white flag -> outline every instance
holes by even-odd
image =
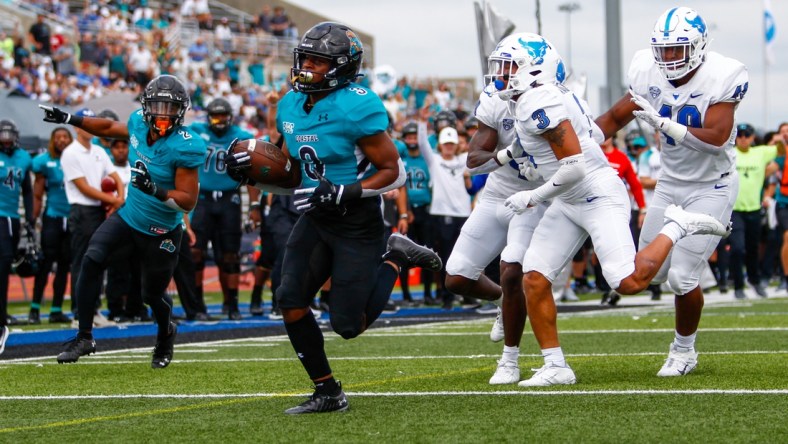
[[[771,0],[763,0],[764,10],[764,27],[765,49],[765,59],[767,64],[772,65],[775,63],[774,48],[773,50],[775,38],[776,28],[771,8]]]

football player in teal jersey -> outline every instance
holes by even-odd
[[[400,152],[406,171],[407,179],[405,184],[409,209],[408,220],[409,224],[408,237],[421,244],[432,247],[432,225],[429,210],[432,197],[429,171],[426,161],[419,151],[418,142],[418,125],[412,121],[405,124],[402,129],[402,143],[406,148],[404,152]],[[425,305],[438,305],[438,301],[433,298],[431,290],[433,280],[433,274],[422,270],[421,281],[424,286],[424,293],[423,300]],[[400,273],[400,281],[404,299],[409,292],[408,279],[408,268],[403,268]]]
[[[404,185],[405,171],[396,149],[387,133],[388,119],[381,100],[370,90],[354,82],[361,66],[363,50],[361,42],[351,29],[338,23],[323,22],[308,30],[294,51],[294,65],[291,72],[293,89],[278,102],[277,128],[281,135],[282,149],[292,160],[299,162],[303,180],[295,205],[304,212],[296,223],[288,241],[284,258],[282,282],[275,292],[291,344],[316,388],[314,394],[302,404],[287,410],[288,414],[316,413],[347,410],[348,403],[340,384],[334,378],[325,353],[323,335],[309,308],[315,294],[330,277],[332,284],[330,309],[331,327],[346,340],[358,336],[380,315],[388,300],[400,268],[414,265],[436,270],[442,266],[437,254],[398,234],[393,234],[388,240],[388,250],[381,261],[384,245],[380,194]],[[251,158],[246,151],[227,156],[229,174],[243,180],[247,179],[243,171],[251,166]],[[288,194],[294,191],[259,184],[260,189]]]
[[[224,295],[224,304],[227,309],[229,319],[234,320],[242,319],[238,306],[238,290],[241,270],[240,255],[242,232],[242,217],[241,196],[238,183],[225,173],[226,167],[224,160],[227,146],[235,139],[241,140],[250,139],[254,136],[233,123],[233,111],[229,102],[221,98],[216,98],[206,106],[207,122],[195,122],[190,125],[190,129],[200,136],[207,144],[207,149],[204,163],[200,171],[200,191],[198,203],[191,218],[191,226],[196,236],[196,244],[191,248],[195,264],[198,298],[202,299],[203,273],[209,240],[213,246],[214,260],[219,267],[220,281]],[[260,222],[259,190],[252,186],[247,186],[249,197],[249,215],[256,224]]]
[[[25,228],[28,234],[32,234],[34,229],[33,222],[33,195],[30,174],[32,159],[28,152],[19,147],[19,134],[16,124],[9,120],[0,120],[0,353],[3,352],[9,333],[7,325],[16,323],[15,319],[7,315],[8,286],[11,267],[20,239],[20,225],[19,204],[20,194],[23,199],[25,214]]]
[[[60,323],[71,322],[70,318],[61,311],[71,262],[70,255],[70,236],[68,226],[70,206],[66,196],[63,173],[60,161],[61,155],[67,146],[74,140],[68,128],[60,126],[52,131],[47,150],[33,158],[32,168],[35,178],[33,187],[34,201],[33,215],[35,220],[42,216],[41,243],[44,259],[35,277],[32,301],[28,318],[28,324],[40,324],[40,308],[53,263],[57,263],[57,268],[53,282],[53,294],[49,323]],[[46,195],[46,206],[44,209],[44,195]]]
[[[181,242],[183,213],[190,211],[197,204],[199,170],[204,161],[206,148],[202,139],[183,125],[184,115],[190,104],[189,94],[181,82],[172,75],[160,75],[149,82],[140,96],[142,109],[132,113],[127,123],[94,117],[75,116],[53,107],[39,105],[45,112],[45,121],[70,124],[100,137],[123,139],[130,139],[129,162],[133,165],[131,185],[125,204],[105,221],[93,235],[84,258],[76,290],[80,313],[92,313],[100,291],[102,274],[110,254],[120,246],[131,244],[135,260],[141,261],[142,293],[144,301],[151,306],[158,328],[157,339],[150,366],[155,369],[167,367],[171,361],[177,329],[171,318],[172,300],[166,291],[177,261],[177,251]],[[75,362],[82,356],[96,352],[96,345],[92,333],[92,316],[81,315],[79,319],[79,331],[58,356],[58,363]]]

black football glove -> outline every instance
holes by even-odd
[[[301,189],[295,190],[294,194],[299,195],[303,195],[308,194],[309,196],[305,198],[297,200],[293,202],[297,209],[307,211],[317,207],[328,209],[340,207],[348,201],[360,198],[362,189],[360,182],[356,182],[347,186],[334,184],[317,172],[319,182],[317,187]]]
[[[137,160],[135,164],[131,169],[132,174],[131,185],[144,193],[155,197],[162,202],[166,200],[167,196],[167,191],[164,189],[157,186],[147,169],[146,165],[141,160]]]
[[[236,138],[232,142],[228,148],[224,161],[227,170],[227,174],[235,181],[239,182],[239,186],[247,184],[250,181],[244,172],[251,167],[251,156],[249,152],[245,151],[237,153],[233,153],[233,148],[240,139]]]
[[[39,104],[40,109],[44,110],[45,114],[44,121],[59,124],[68,124],[72,122],[72,114],[63,111],[56,107],[52,106],[47,106]]]

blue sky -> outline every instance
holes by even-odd
[[[392,65],[402,75],[455,77],[466,76],[481,79],[473,4],[473,0],[388,0],[364,2],[357,0],[289,0],[293,3],[375,35],[376,63]],[[762,0],[688,0],[680,3],[658,0],[621,0],[623,71],[636,51],[647,46],[655,20],[663,11],[673,6],[688,6],[697,10],[709,25],[712,50],[737,59],[747,65],[750,76],[749,93],[738,109],[737,120],[749,122],[759,128],[776,126],[779,122],[788,121],[788,60],[788,0],[771,0],[777,28],[775,48],[776,63],[768,68],[768,81],[764,82]],[[573,69],[588,76],[589,93],[588,100],[595,113],[599,113],[599,88],[606,83],[605,58],[604,0],[541,0],[542,32],[567,59],[568,46],[566,14],[558,11],[558,5],[570,1],[580,5],[580,9],[572,14],[571,42]],[[492,4],[515,23],[517,32],[536,32],[535,0],[492,0]]]

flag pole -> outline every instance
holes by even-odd
[[[763,2],[763,21],[762,19],[763,27],[763,52],[762,50],[763,61],[763,123],[768,131],[769,127],[769,102],[768,97],[769,93],[768,82],[769,77],[768,74],[768,67],[769,63],[767,51],[768,51],[767,30],[766,12],[766,4]]]

